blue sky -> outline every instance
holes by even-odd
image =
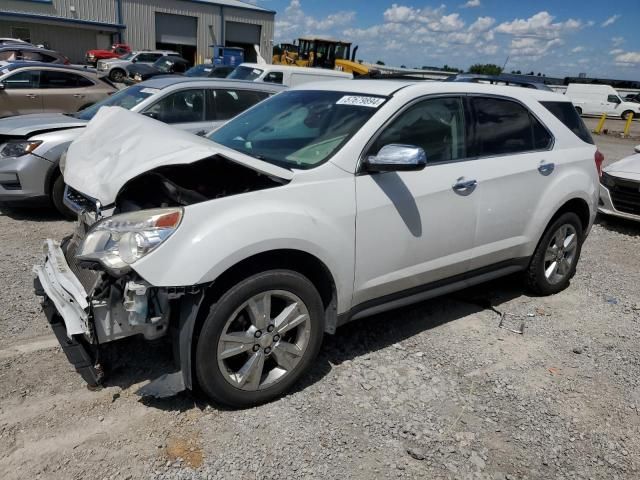
[[[461,0],[447,3],[412,0],[387,1],[376,0],[252,0],[259,5],[276,11],[276,41],[290,41],[305,33],[339,37],[359,45],[358,58],[373,62],[379,59],[390,65],[405,65],[409,67],[450,65],[465,69],[473,63],[496,63],[502,65],[509,56],[506,70],[539,71],[551,76],[577,75],[580,71],[592,76],[640,80],[640,6],[633,0],[629,3],[586,0],[538,0],[534,2],[517,0]]]

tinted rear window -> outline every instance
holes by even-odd
[[[506,99],[475,97],[471,99],[475,112],[475,131],[476,135],[475,150],[475,156],[489,156],[519,153],[547,149],[552,145],[553,139],[545,128],[523,105]]]
[[[545,107],[577,136],[585,142],[590,144],[594,144],[592,136],[577,112],[572,103],[568,102],[540,102]]]

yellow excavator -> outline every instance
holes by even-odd
[[[321,37],[303,37],[298,39],[298,44],[283,43],[275,47],[272,62],[274,64],[304,67],[321,68],[343,71],[358,76],[368,75],[373,72],[370,68],[355,61],[357,46],[352,51],[351,47],[352,43],[344,41]]]

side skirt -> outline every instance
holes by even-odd
[[[391,294],[356,305],[350,310],[338,316],[337,326],[341,326],[351,321],[399,308],[457,291],[498,278],[512,274],[526,269],[529,263],[530,258],[521,258],[507,261],[428,284]]]

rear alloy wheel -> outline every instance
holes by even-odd
[[[246,407],[272,400],[287,391],[307,369],[319,351],[323,332],[323,306],[318,293],[309,280],[296,272],[284,270],[272,270],[255,275],[231,288],[212,308],[203,326],[196,350],[196,372],[201,388],[215,401],[234,407]]]
[[[119,69],[115,69],[110,72],[109,77],[110,80],[117,83],[122,83],[125,77],[125,73],[123,70]]]
[[[528,284],[532,290],[539,294],[548,295],[556,293],[566,288],[575,272],[581,249],[583,238],[583,229],[579,218],[575,213],[569,212],[562,215],[547,229],[536,250],[530,264],[527,274]]]
[[[631,116],[637,117],[639,115],[636,115],[633,111],[629,110],[625,111],[624,111],[621,116],[624,120],[626,120]]]

